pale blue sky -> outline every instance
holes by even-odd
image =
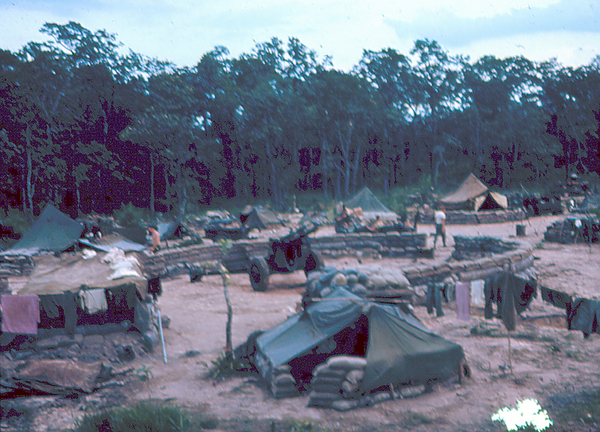
[[[115,34],[125,46],[141,54],[171,61],[180,66],[194,66],[202,56],[218,45],[226,46],[234,57],[252,50],[257,42],[265,42],[275,36],[285,41],[292,35],[321,56],[330,55],[335,68],[348,70],[359,62],[364,48],[376,51],[390,47],[407,55],[417,38],[426,38],[437,41],[452,54],[464,54],[475,60],[484,55],[493,55],[500,58],[518,55],[537,61],[555,58],[564,65],[577,66],[590,63],[595,56],[600,55],[600,0],[491,0],[484,2],[477,0],[371,0],[367,1],[345,0],[233,0],[91,0],[0,0],[0,48],[16,51],[28,42],[44,40],[39,30],[45,22],[65,23],[75,20],[91,31],[103,29]]]

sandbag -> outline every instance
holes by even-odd
[[[358,407],[359,405],[359,401],[357,400],[336,400],[336,401],[331,402],[330,407],[338,411],[347,411]]]
[[[311,382],[311,385],[320,384],[337,385],[339,389],[339,387],[344,380],[344,378],[342,377],[328,377],[318,376],[313,378]]]
[[[327,364],[331,369],[341,369],[347,371],[357,369],[364,369],[366,366],[366,360],[364,357],[350,356],[333,356],[328,359]]]

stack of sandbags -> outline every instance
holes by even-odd
[[[333,291],[336,287],[341,286],[345,287],[354,294],[364,298],[368,298],[377,297],[377,294],[384,293],[386,297],[401,298],[409,299],[413,290],[410,285],[409,281],[401,269],[376,267],[365,267],[353,269],[346,269],[339,271],[334,267],[327,267],[320,271],[311,272],[308,276],[307,287],[307,297],[325,297]]]
[[[360,396],[359,391],[359,384],[362,379],[366,365],[366,359],[362,357],[352,356],[334,356],[329,358],[327,362],[320,365],[313,371],[313,378],[311,382],[311,391],[309,395],[308,407],[320,407],[333,408],[345,401],[343,409],[349,409],[348,403],[354,406],[358,406]]]
[[[296,385],[296,382],[294,378],[290,373],[290,365],[282,365],[273,369],[271,382],[270,383],[271,392],[276,399],[279,399],[299,396],[300,393]]]

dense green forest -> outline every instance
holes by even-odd
[[[224,46],[202,55],[195,67],[182,68],[126,50],[114,34],[89,30],[74,22],[65,25],[45,24],[41,30],[50,42],[26,44],[18,53],[0,49],[0,199],[3,207],[19,209],[33,218],[48,201],[74,217],[92,212],[108,214],[128,203],[154,211],[179,213],[213,206],[232,200],[240,206],[248,202],[269,202],[277,208],[289,206],[292,195],[310,193],[326,200],[347,198],[365,184],[385,195],[394,188],[427,184],[439,190],[455,187],[472,171],[489,185],[503,190],[523,186],[540,188],[575,172],[596,181],[600,172],[600,57],[580,68],[565,67],[554,60],[539,63],[520,57],[500,59],[489,55],[476,61],[451,55],[433,40],[417,40],[408,54],[390,48],[379,52],[367,51],[351,72],[341,72],[293,37],[286,42],[275,39],[256,45],[252,52],[232,58]]]

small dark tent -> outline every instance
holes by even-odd
[[[164,223],[158,223],[157,228],[162,240],[180,239],[188,234],[187,230],[183,224],[178,222],[166,222]]]
[[[33,255],[43,251],[58,252],[62,252],[75,244],[84,230],[84,226],[58,210],[51,205],[47,205],[30,230],[10,249],[2,253],[4,254],[11,255],[19,254],[24,255]]]
[[[350,199],[344,203],[345,207],[349,209],[361,208],[363,212],[363,217],[369,219],[374,219],[379,215],[381,219],[396,220],[400,217],[384,205],[379,200],[368,187],[365,186],[355,195]]]
[[[240,216],[240,220],[244,226],[249,229],[257,228],[258,230],[272,228],[276,226],[282,226],[283,224],[274,212],[269,209],[258,207],[253,207],[247,206],[242,212]]]
[[[471,173],[456,190],[439,199],[439,203],[444,204],[446,208],[454,210],[490,210],[507,208],[508,203],[506,197],[498,193],[490,191],[488,187],[482,182],[472,173]]]
[[[365,374],[360,386],[362,391],[368,392],[390,383],[395,386],[423,384],[430,380],[446,378],[457,372],[463,357],[463,351],[461,346],[437,336],[424,328],[416,318],[403,312],[397,307],[367,301],[340,287],[333,291],[328,297],[307,306],[305,310],[257,337],[255,343],[257,350],[255,355],[257,367],[263,377],[269,377],[269,370],[285,364],[291,365],[291,373],[297,381],[309,381],[316,366],[326,361],[328,357],[336,355],[348,355],[366,357]]]

